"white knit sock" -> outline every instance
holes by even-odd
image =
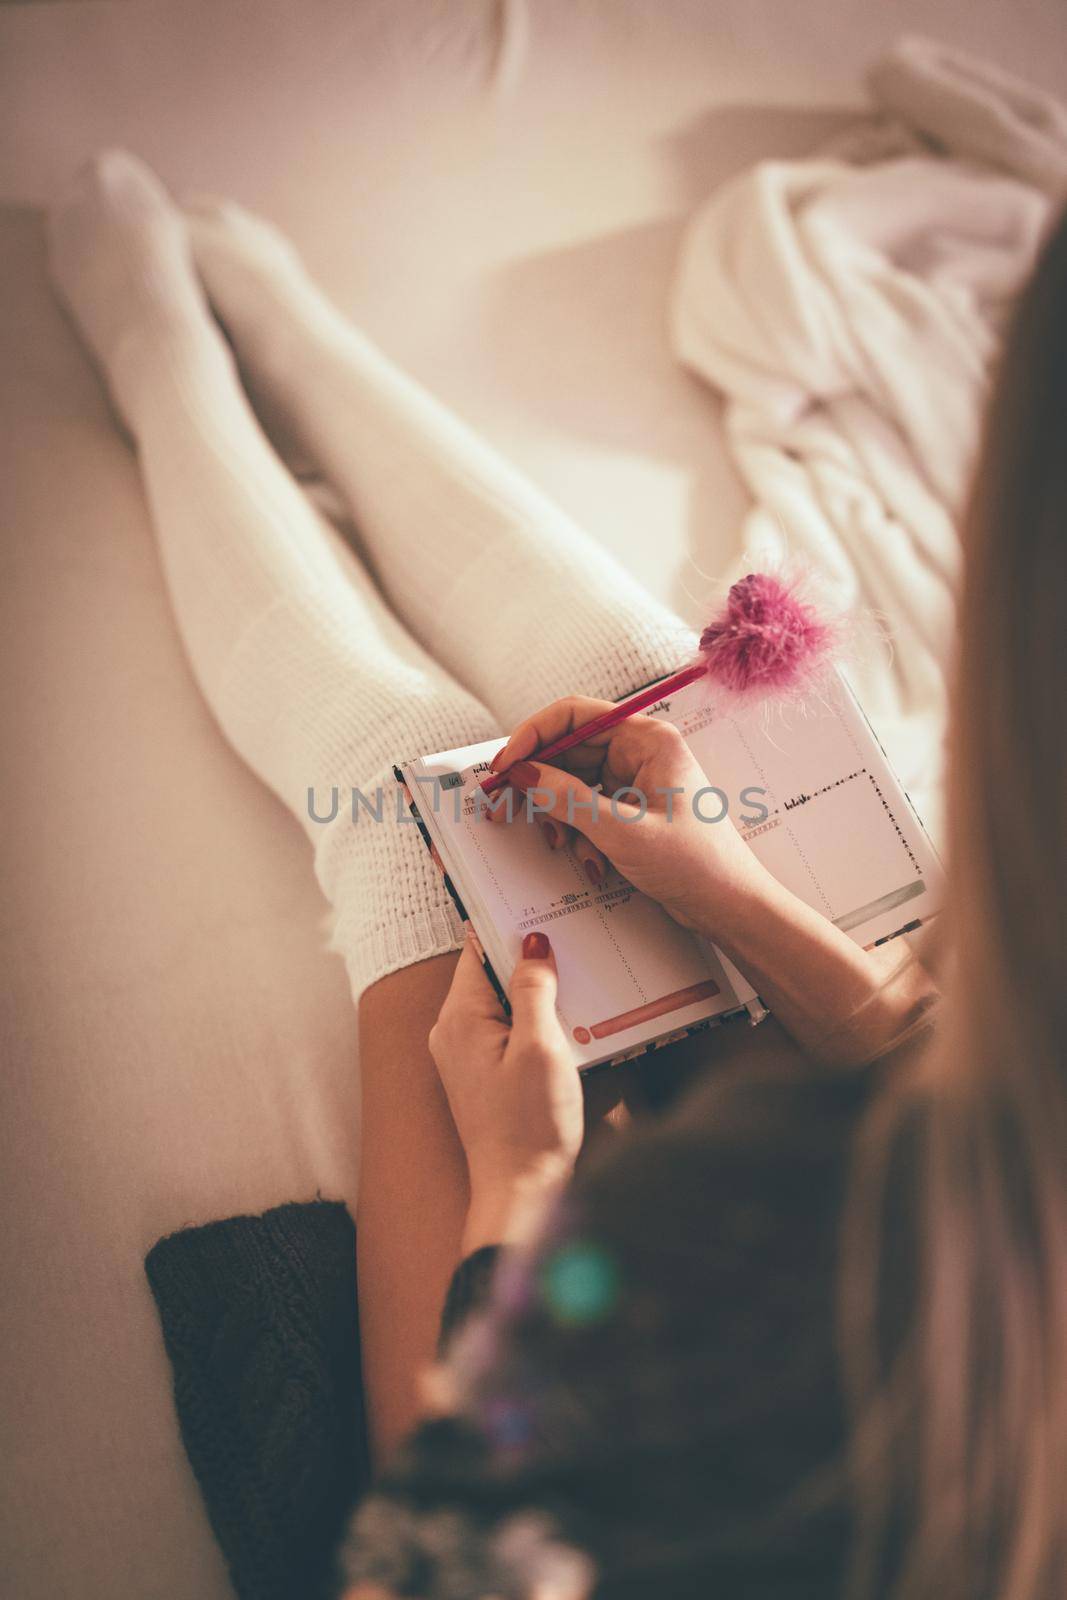
[[[213,308],[226,327],[254,395],[266,401],[348,502],[370,565],[393,607],[424,646],[508,726],[539,705],[572,692],[615,698],[685,663],[695,648],[694,636],[546,498],[343,319],[308,278],[290,244],[271,227],[226,202],[199,201],[187,208],[193,252]]]
[[[232,359],[203,301],[189,258],[184,222],[150,172],[125,154],[113,153],[97,159],[49,219],[52,277],[101,367],[138,450],[175,614],[194,673],[222,728],[238,752],[299,818],[313,842],[317,876],[335,911],[334,945],[344,954],[355,995],[388,971],[458,946],[460,926],[414,825],[399,821],[390,763],[400,758],[490,737],[496,729],[490,714],[425,654],[386,606],[363,568],[305,497],[267,443],[236,379]],[[379,785],[383,792],[381,823],[361,808],[353,824],[349,790],[358,788],[374,806]],[[337,818],[327,824],[311,820],[307,791],[314,788],[316,814],[330,816],[334,785],[339,789]]]

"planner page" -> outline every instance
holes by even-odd
[[[684,800],[709,827],[734,825],[777,879],[865,947],[912,928],[941,909],[944,879],[936,853],[845,680],[836,672],[820,693],[781,707],[756,706],[740,714],[724,711],[699,681],[651,708],[680,728],[707,779],[707,785]],[[479,784],[503,739],[422,758],[405,771],[420,813],[502,982],[507,984],[526,932],[543,928],[552,940],[560,975],[559,1014],[581,1065],[591,1065],[755,1000],[751,986],[711,945],[680,928],[659,907],[610,870],[604,886],[594,890],[570,850],[552,851],[520,802],[510,826],[495,826],[479,813]]]
[[[740,715],[722,714],[699,681],[653,709],[679,727],[706,775],[711,792],[702,797],[700,814],[712,819],[725,808],[761,861],[781,882],[865,947],[925,920],[942,907],[944,872],[920,821],[842,675],[834,673],[822,691],[800,702],[776,707],[758,706]]]
[[[610,870],[602,888],[594,889],[571,850],[550,851],[536,822],[528,820],[520,802],[510,825],[494,825],[478,812],[477,792],[489,760],[504,741],[494,742],[426,757],[405,769],[417,805],[501,981],[507,984],[526,932],[543,928],[552,942],[559,974],[558,1013],[582,1066],[591,1065],[738,1006],[754,992],[746,985],[740,998],[713,947],[680,927],[658,905]]]

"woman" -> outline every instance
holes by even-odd
[[[985,707],[999,711],[1025,801],[1062,793],[1062,757],[1040,715],[1064,596],[1052,517],[1063,487],[1050,439],[1064,370],[1063,324],[1021,331],[1005,376],[1014,409],[994,429],[972,518],[955,789],[958,933],[947,1029],[925,1060],[923,1097],[904,1096],[899,1048],[892,1070],[797,1072],[797,1050],[834,1066],[872,1061],[920,1030],[929,990],[915,970],[886,972],[766,878],[729,829],[681,831],[654,814],[624,835],[591,825],[578,853],[605,855],[682,919],[712,934],[754,978],[778,1019],[758,1040],[763,1057],[792,1041],[792,1063],[717,1084],[684,1112],[560,1194],[581,1143],[581,1093],[554,1026],[552,953],[532,946],[516,972],[509,1029],[468,952],[455,961],[458,929],[412,830],[315,824],[306,796],[317,784],[371,787],[398,754],[473,741],[520,721],[506,757],[520,761],[589,706],[572,700],[526,720],[532,691],[613,699],[684,660],[693,642],[563,520],[336,317],[274,234],[234,211],[202,208],[184,220],[143,167],[114,155],[97,162],[51,219],[52,274],[100,363],[140,455],[177,617],[197,678],[231,742],[305,822],[359,1007],[365,1129],[359,1231],[360,1302],[372,1423],[382,1458],[408,1426],[452,1266],[447,1327],[478,1302],[499,1246],[541,1227],[496,1286],[489,1316],[469,1319],[427,1422],[355,1522],[349,1562],[356,1593],[596,1594],[829,1593],[849,1575],[883,1589],[897,1576],[916,1593],[1034,1596],[1059,1592],[1061,1528],[1053,1497],[1064,1430],[1059,1417],[1059,994],[1052,966],[1062,948],[1063,807],[1011,838],[987,776],[1006,771]],[[199,286],[202,282],[256,396],[345,497],[391,615],[362,567],[308,506],[257,428]],[[682,788],[697,780],[672,735],[637,719],[564,771],[534,770],[551,788],[604,771],[625,783],[651,764]],[[876,1118],[846,1204],[853,1135],[877,1081]],[[1061,237],[1034,292],[1051,298],[1064,274]],[[1007,507],[1026,529],[1007,585]],[[847,1327],[848,1371],[834,1348],[836,1299]],[[1059,336],[1058,369],[1040,341]],[[844,1217],[856,1222],[839,1261]]]
[[[752,880],[688,873],[692,902],[631,833],[598,838],[609,857],[619,848],[682,919],[705,920],[756,978],[793,1040],[826,1064],[829,1019],[837,1062],[865,1063],[864,1071],[797,1070],[795,1061],[718,1079],[678,1115],[576,1180],[532,1244],[500,1273],[487,1312],[454,1339],[437,1421],[425,1424],[354,1523],[348,1571],[397,1593],[814,1596],[838,1594],[1048,1600],[1067,1585],[1067,1517],[1060,1492],[1067,1458],[1067,1021],[1062,968],[1067,945],[1067,763],[1055,698],[1067,604],[1067,474],[1059,431],[1067,406],[1067,220],[1048,244],[1006,349],[967,519],[951,799],[953,861],[952,957],[937,1031],[922,1019],[922,987],[855,976],[798,928],[796,946],[767,926],[789,923]],[[509,1077],[488,1072],[469,1103],[472,1004],[461,969],[432,1041],[472,1164],[470,1247],[508,1235],[531,1162],[500,1157],[500,1129],[532,1125],[510,1101]],[[490,1258],[483,1251],[460,1268],[445,1314],[446,1331],[479,1298]],[[660,733],[633,727],[607,753],[621,782],[655,752]],[[560,710],[518,729],[504,758],[523,755],[568,715]],[[570,1123],[553,1148],[565,1165],[577,1139]],[[796,992],[782,991],[811,959]]]

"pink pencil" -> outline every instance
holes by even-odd
[[[552,742],[536,753],[538,760],[547,760],[615,726],[629,717],[662,700],[675,691],[704,676],[707,672],[706,662],[702,660],[643,690],[628,700],[616,704],[611,710],[574,729],[568,734]],[[508,781],[505,772],[492,774],[481,783],[482,790],[489,795]]]
[[[532,755],[543,762],[608,730],[705,675],[733,693],[751,696],[753,692],[784,693],[812,680],[838,637],[835,624],[820,616],[811,603],[798,593],[798,582],[767,573],[750,573],[730,587],[723,615],[713,620],[699,637],[700,659],[571,731]],[[487,776],[480,787],[489,795],[508,782],[506,771]]]

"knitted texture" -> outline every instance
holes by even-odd
[[[370,566],[394,610],[424,647],[485,705],[504,729],[550,700],[575,693],[614,699],[683,665],[695,653],[695,635],[615,562],[608,553],[474,432],[342,318],[307,276],[291,246],[273,229],[230,204],[198,209],[189,223],[194,256],[212,301],[256,390],[284,420],[302,456],[314,462],[345,499]]]
[[[332,943],[344,956],[354,997],[387,972],[459,946],[459,923],[417,831],[399,805],[391,763],[491,738],[546,701],[571,693],[617,698],[691,658],[695,638],[557,509],[339,316],[312,285],[286,240],[233,207],[203,208],[186,224],[152,174],[132,158],[112,151],[91,165],[50,219],[52,277],[99,363],[137,448],[177,624],[195,677],[232,747],[296,815],[313,843],[317,877],[334,910]],[[199,270],[255,393],[341,493],[355,522],[373,577],[302,491],[260,428],[193,269],[190,237]]]
[[[299,816],[315,847],[316,876],[334,908],[333,945],[345,956],[354,995],[386,972],[458,946],[459,922],[414,829],[401,819],[391,762],[492,737],[543,703],[572,692],[616,699],[692,657],[694,636],[514,470],[339,317],[259,223],[249,244],[239,212],[229,206],[224,225],[192,228],[197,260],[213,295],[217,287],[243,369],[253,371],[257,390],[346,497],[367,561],[398,614],[389,610],[365,568],[301,493],[272,454],[268,468],[244,400],[214,375],[199,387],[177,372],[184,417],[226,447],[227,482],[213,472],[208,505],[200,492],[196,535],[183,505],[179,536],[169,541],[163,530],[192,484],[204,483],[204,464],[176,461],[174,399],[160,383],[142,403],[139,434],[175,606],[195,663],[211,659],[225,640],[229,654],[215,678],[198,674],[225,731],[241,754]],[[336,785],[340,811],[329,827],[309,820],[306,791],[314,789],[317,815],[330,815]],[[382,811],[379,822],[350,798],[353,786]],[[225,508],[235,493],[247,504],[236,519]]]
[[[301,821],[314,846],[316,875],[334,911],[333,942],[345,958],[354,997],[390,970],[457,947],[461,931],[438,874],[398,801],[390,764],[412,756],[487,739],[497,731],[493,718],[416,644],[388,608],[364,568],[295,484],[270,450],[231,375],[225,383],[171,362],[169,384],[160,379],[146,396],[137,419],[139,445],[172,600],[195,674],[230,743]],[[352,793],[366,795],[369,812]]]
[[[314,1600],[334,1594],[334,1554],[347,1514],[369,1479],[361,1389],[353,1223],[342,1203],[285,1204],[258,1217],[242,1216],[175,1233],[157,1242],[145,1260],[146,1271],[161,1319],[182,1439],[240,1600]]]

